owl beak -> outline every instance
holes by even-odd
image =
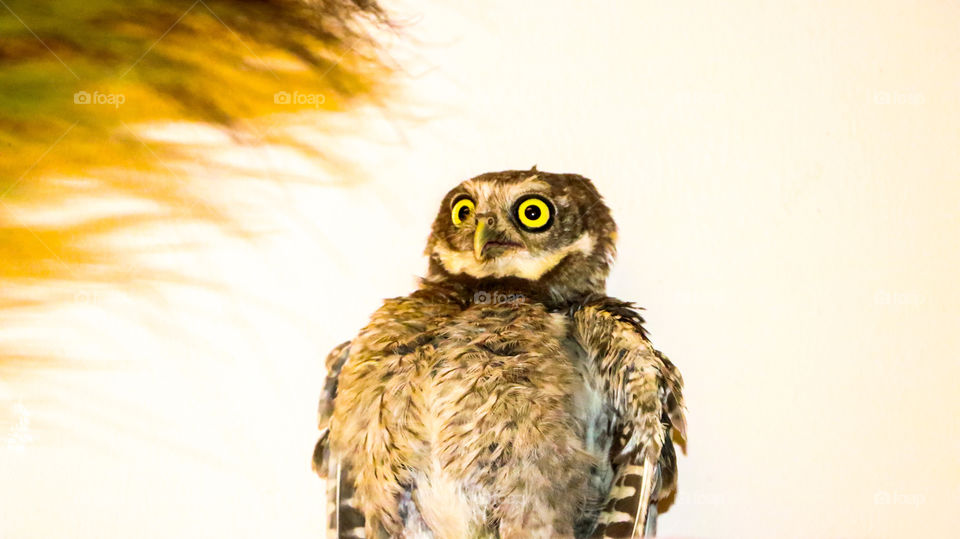
[[[495,230],[488,222],[487,218],[480,218],[477,223],[473,243],[475,259],[478,261],[484,261],[484,249],[489,241],[494,238],[497,234]]]

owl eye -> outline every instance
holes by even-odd
[[[515,214],[521,226],[528,231],[533,232],[537,232],[544,231],[552,225],[553,219],[553,212],[552,205],[543,197],[536,195],[527,195],[519,200],[515,205]]]
[[[454,203],[452,210],[452,220],[455,225],[459,226],[469,218],[475,211],[475,206],[473,201],[468,198],[462,198]]]

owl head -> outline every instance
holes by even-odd
[[[604,291],[606,278],[615,252],[616,226],[600,195],[590,180],[575,174],[542,173],[534,168],[528,171],[507,171],[483,174],[461,183],[444,197],[425,251],[431,260],[427,281],[478,281],[495,286],[500,282],[515,287],[536,289],[557,300],[570,299]]]

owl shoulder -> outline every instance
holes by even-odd
[[[619,324],[625,324],[645,340],[649,341],[648,334],[644,326],[645,320],[641,314],[643,308],[637,306],[632,302],[625,301],[614,297],[603,295],[590,295],[572,303],[568,309],[568,316],[573,319],[582,318],[591,318],[608,319]]]

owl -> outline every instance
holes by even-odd
[[[616,224],[591,180],[578,175],[540,172],[534,169],[481,174],[458,185],[444,197],[427,243],[428,271],[413,294],[386,300],[359,334],[330,353],[320,410],[321,437],[314,450],[314,469],[329,482],[333,537],[533,538],[544,537],[629,537],[655,533],[656,505],[676,489],[676,463],[671,434],[685,437],[681,375],[669,359],[651,346],[636,307],[606,295],[605,283],[615,252]]]

